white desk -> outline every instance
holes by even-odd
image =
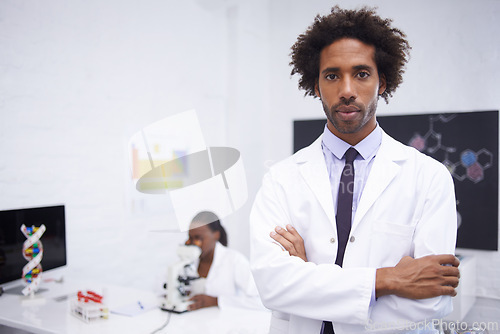
[[[111,313],[108,319],[102,319],[87,323],[70,314],[70,298],[62,301],[55,301],[54,297],[63,296],[70,293],[74,294],[79,290],[89,289],[99,293],[105,292],[107,306],[111,309],[140,301],[144,304],[157,303],[157,297],[151,292],[113,286],[103,288],[101,284],[84,284],[72,283],[48,283],[43,286],[49,289],[39,295],[45,297],[45,304],[22,305],[21,296],[5,293],[0,298],[0,324],[25,330],[36,333],[54,333],[69,334],[92,333],[102,334],[133,333],[150,333],[163,325],[168,318],[169,314],[156,308],[135,316],[130,317]],[[169,323],[160,333],[177,333],[250,334],[261,334],[268,333],[271,312],[239,309],[231,309],[221,310],[216,307],[211,307],[181,314],[172,314]]]

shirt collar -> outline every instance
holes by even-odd
[[[372,158],[376,153],[381,144],[382,136],[382,132],[377,122],[375,129],[366,137],[356,145],[354,147],[358,152],[361,157],[365,160]],[[337,159],[341,160],[346,152],[351,146],[351,145],[336,136],[328,129],[327,125],[325,125],[322,141],[324,146],[326,146],[333,154]]]

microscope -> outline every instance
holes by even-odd
[[[168,312],[181,313],[188,311],[189,300],[191,292],[191,282],[200,278],[195,267],[194,263],[199,257],[201,253],[201,249],[197,246],[193,245],[180,245],[177,250],[177,254],[180,259],[176,264],[170,265],[168,269],[166,290],[167,289],[166,299],[161,304],[161,309]]]

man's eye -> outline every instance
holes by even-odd
[[[359,72],[358,75],[360,78],[367,78],[371,75],[367,72]]]
[[[329,74],[324,77],[328,80],[333,80],[338,78],[339,77],[335,74]]]

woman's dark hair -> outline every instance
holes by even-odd
[[[220,231],[220,236],[219,241],[222,245],[227,246],[227,234],[224,228],[221,224],[219,219],[217,215],[212,212],[208,211],[200,211],[192,220],[192,222],[200,222],[206,224],[212,232]]]
[[[405,65],[408,60],[410,47],[405,34],[398,29],[391,27],[392,20],[380,18],[375,12],[374,8],[364,7],[358,10],[345,10],[335,5],[329,15],[323,16],[317,15],[313,23],[306,32],[300,35],[292,48],[290,64],[292,68],[291,75],[300,74],[299,88],[305,90],[305,94],[316,97],[315,86],[319,77],[320,53],[325,47],[342,38],[353,38],[375,47],[375,61],[380,78],[384,76],[386,80],[386,90],[381,95],[387,103],[392,94],[401,83]]]

